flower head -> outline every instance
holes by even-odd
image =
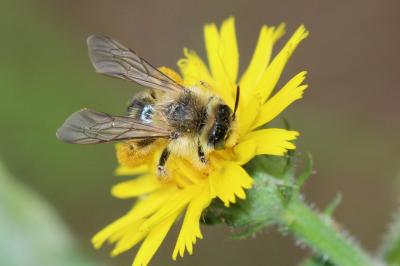
[[[97,249],[106,241],[115,245],[111,255],[117,255],[142,242],[133,264],[135,266],[143,266],[148,264],[173,224],[177,221],[178,217],[183,216],[182,226],[172,256],[175,261],[178,255],[183,256],[186,250],[191,255],[197,239],[203,237],[200,228],[200,221],[203,210],[208,207],[213,199],[219,198],[227,208],[238,199],[246,199],[246,189],[252,188],[253,178],[241,167],[257,155],[264,154],[282,156],[288,150],[296,148],[292,141],[298,136],[298,132],[275,128],[264,128],[260,127],[272,120],[294,101],[301,98],[307,85],[302,84],[305,78],[306,72],[301,72],[288,81],[283,87],[273,95],[273,91],[287,62],[297,46],[309,34],[303,26],[299,27],[277,55],[271,61],[273,46],[284,34],[285,28],[283,24],[277,27],[262,26],[252,60],[242,76],[238,81],[239,55],[233,16],[224,21],[219,30],[215,24],[207,24],[204,28],[204,35],[209,67],[194,51],[184,49],[184,58],[177,61],[181,75],[168,68],[159,68],[163,73],[186,87],[195,87],[211,91],[220,97],[233,109],[238,86],[240,86],[240,96],[235,125],[224,149],[211,152],[207,167],[200,167],[189,159],[174,155],[167,161],[168,178],[160,180],[155,169],[165,143],[161,140],[142,156],[137,156],[124,144],[117,144],[117,155],[120,165],[116,171],[117,175],[136,176],[131,180],[123,182],[113,187],[112,194],[120,199],[137,198],[135,205],[128,213],[111,224],[95,235],[92,241]]]

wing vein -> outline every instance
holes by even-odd
[[[177,83],[148,62],[139,56],[132,50],[115,41],[108,37],[99,35],[92,35],[87,40],[90,58],[97,72],[110,76],[120,78],[125,80],[132,81],[144,86],[163,91],[180,91],[184,89],[184,87]]]

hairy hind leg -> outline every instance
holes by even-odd
[[[167,175],[167,171],[165,166],[168,159],[170,155],[170,150],[169,152],[168,147],[165,147],[160,157],[157,167],[157,173],[158,177],[163,178],[165,178]]]

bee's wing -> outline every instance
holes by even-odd
[[[118,116],[112,116],[108,114],[87,109],[83,109],[72,114],[57,131],[57,137],[61,140],[68,143],[83,144],[91,144],[123,140],[131,139],[168,138],[170,135],[170,131],[152,124],[146,124],[130,117]]]
[[[183,87],[158,70],[144,59],[138,56],[135,52],[112,39],[108,37],[100,35],[92,35],[88,37],[87,42],[90,59],[96,70],[99,73],[135,82],[141,85],[155,89],[166,91],[179,91],[183,89]]]

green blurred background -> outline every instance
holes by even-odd
[[[83,107],[119,114],[123,113],[126,105],[138,86],[95,74],[87,56],[85,38],[92,33],[100,33],[111,36],[133,48],[155,65],[175,66],[184,46],[192,48],[203,54],[202,24],[212,21],[220,22],[230,15],[235,15],[241,54],[242,70],[248,61],[257,38],[259,28],[264,24],[271,25],[286,21],[288,36],[303,22],[312,34],[301,44],[284,72],[283,81],[302,70],[308,70],[310,87],[302,101],[293,105],[284,115],[301,134],[298,150],[314,154],[316,173],[305,186],[306,199],[322,209],[339,191],[343,196],[343,201],[336,213],[337,220],[361,242],[366,249],[375,251],[392,213],[397,207],[400,171],[400,144],[399,137],[400,65],[399,2],[394,0],[374,1],[359,0],[349,1],[261,1],[179,1],[35,0],[1,0],[0,19],[1,38],[0,47],[0,157],[3,161],[0,182],[0,265],[129,265],[134,256],[133,250],[112,260],[108,256],[109,249],[94,251],[90,244],[90,237],[104,226],[127,211],[133,202],[114,199],[109,195],[110,187],[120,180],[112,175],[116,164],[113,145],[77,146],[61,143],[55,137],[55,131],[69,114]],[[294,265],[310,253],[307,249],[296,246],[292,238],[282,236],[273,229],[255,238],[239,241],[229,239],[226,226],[203,227],[205,238],[196,245],[195,254],[173,264],[170,258],[177,230],[173,231],[153,260],[152,265]],[[28,256],[41,246],[41,262]],[[7,256],[27,256],[28,260],[6,260]],[[67,250],[61,257],[54,249]]]

